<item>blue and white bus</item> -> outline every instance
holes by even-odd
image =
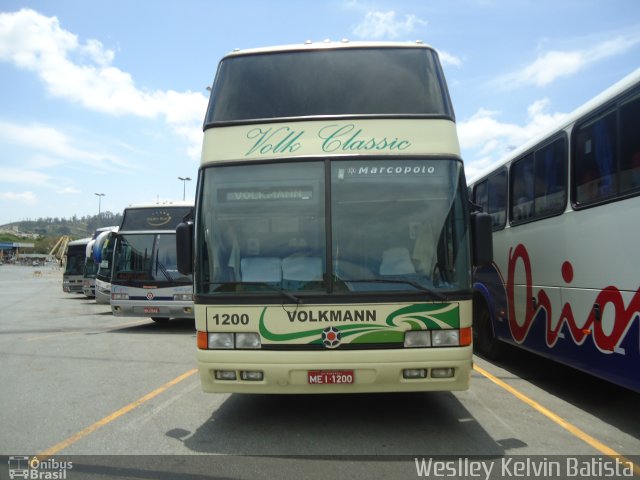
[[[477,350],[488,357],[499,355],[503,341],[640,392],[640,257],[638,248],[640,232],[640,73],[638,69],[572,113],[557,127],[532,140],[469,184],[472,200],[492,217],[495,260],[494,266],[476,269],[474,284],[474,343]]]
[[[111,280],[111,267],[113,260],[113,248],[115,241],[115,236],[111,234],[118,231],[118,226],[106,227],[100,231],[96,238],[92,248],[92,258],[97,267],[95,277],[95,299],[97,304],[110,304],[111,294],[110,290]]]
[[[107,234],[115,227],[103,227],[96,229],[85,249],[86,257],[83,272],[83,292],[88,298],[96,298],[96,281],[99,268],[99,262],[97,258],[99,247],[98,239],[103,235]]]
[[[177,269],[175,228],[185,217],[193,215],[193,202],[177,201],[169,202],[132,205],[124,210],[123,219],[118,231],[110,233],[115,239],[113,250],[113,262],[111,268],[111,309],[115,316],[150,317],[157,322],[163,322],[173,318],[194,318],[192,276],[180,273]]]

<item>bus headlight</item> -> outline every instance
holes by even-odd
[[[455,369],[450,367],[446,368],[435,368],[431,369],[431,377],[434,378],[453,378],[455,375]]]
[[[405,332],[404,343],[404,348],[426,347],[430,347],[432,342],[431,337],[431,332],[427,330],[418,330],[416,331],[409,331]]]
[[[261,348],[261,342],[260,337],[258,333],[236,333],[235,347],[239,349],[257,349]]]
[[[208,333],[208,349],[234,349],[234,333]]]
[[[173,295],[173,300],[176,301],[192,301],[193,299],[193,295],[191,294],[181,293],[177,293]]]
[[[449,329],[447,330],[436,330],[432,331],[432,346],[436,347],[445,346],[459,346],[460,342],[459,338],[459,330],[455,329]]]

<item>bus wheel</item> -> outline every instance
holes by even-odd
[[[152,317],[152,320],[157,323],[165,323],[169,321],[169,318],[165,317]]]
[[[474,309],[473,332],[474,349],[484,357],[491,360],[495,360],[499,358],[502,352],[502,344],[495,336],[493,329],[489,312],[484,304],[478,308]]]

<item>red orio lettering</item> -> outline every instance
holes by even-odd
[[[521,343],[525,340],[532,323],[536,315],[540,308],[544,308],[547,314],[547,318],[551,318],[552,313],[550,302],[546,293],[542,290],[538,293],[537,304],[534,308],[531,265],[528,253],[524,245],[520,244],[514,249],[510,250],[509,258],[507,288],[507,295],[509,307],[509,326],[513,337],[516,342]],[[525,270],[526,292],[526,305],[525,320],[521,327],[518,323],[515,311],[514,292],[514,287],[515,269],[519,260],[521,260]]]
[[[593,330],[594,340],[596,344],[601,350],[608,351],[613,351],[618,346],[631,324],[634,318],[640,318],[640,288],[636,293],[629,304],[629,306],[625,309],[622,296],[618,289],[611,285],[600,292],[595,302],[601,306],[601,311],[604,311],[606,304],[612,303],[615,311],[615,322],[611,334],[607,335],[602,328],[602,322],[595,320],[595,314],[592,310],[588,321],[593,325]]]
[[[596,311],[592,309],[585,323],[580,328],[576,323],[570,303],[565,303],[562,307],[561,314],[555,328],[551,328],[552,311],[550,300],[542,288],[538,293],[536,305],[533,300],[533,282],[530,258],[525,246],[520,244],[509,252],[508,274],[506,289],[508,304],[509,317],[508,321],[510,330],[515,341],[521,343],[525,340],[531,327],[533,321],[541,309],[545,310],[546,342],[549,347],[553,347],[557,343],[563,324],[567,326],[575,343],[581,345],[590,334],[593,339],[594,343],[599,350],[606,353],[613,353],[620,344],[635,319],[640,319],[640,289],[638,289],[626,309],[622,293],[614,286],[608,286],[599,292],[594,302],[598,305],[601,313],[610,304],[614,311],[614,325],[609,335],[604,331],[601,319],[596,317]],[[526,304],[524,321],[521,326],[517,320],[515,308],[515,294],[514,287],[515,271],[520,262],[524,270],[526,286]],[[568,262],[564,262],[562,266],[562,276],[566,283],[570,284],[573,279],[573,266]]]
[[[637,291],[626,309],[623,298],[617,287],[609,286],[602,290],[598,295],[594,303],[600,305],[600,311],[603,312],[607,304],[611,303],[615,311],[613,328],[610,334],[605,333],[602,326],[602,321],[596,318],[596,314],[592,309],[586,322],[580,329],[576,324],[570,305],[565,303],[561,315],[560,320],[554,331],[547,327],[547,343],[552,347],[556,342],[563,323],[567,325],[576,343],[581,345],[587,336],[591,334],[598,349],[607,353],[613,353],[623,339],[635,316],[640,315],[640,290]]]

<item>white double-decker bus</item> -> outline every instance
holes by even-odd
[[[135,205],[125,208],[122,222],[117,232],[111,232],[111,238],[115,237],[111,270],[111,308],[114,316],[150,317],[157,322],[163,322],[173,318],[193,318],[193,288],[191,275],[181,274],[177,269],[175,229],[185,216],[192,215],[193,203],[176,201]]]
[[[492,216],[495,262],[493,266],[479,268],[475,275],[475,347],[489,357],[499,355],[503,341],[640,392],[640,257],[638,253],[640,224],[640,68],[568,116],[561,124],[524,145],[470,183],[473,201]]]
[[[194,221],[180,225],[177,230],[179,269],[194,273],[198,363],[203,390],[210,392],[308,393],[460,390],[468,388],[472,364],[471,299],[471,224],[476,225],[476,260],[490,253],[490,218],[479,214],[471,223],[466,188],[453,111],[436,51],[420,43],[341,43],[310,44],[232,52],[219,63],[204,125],[204,139]]]

